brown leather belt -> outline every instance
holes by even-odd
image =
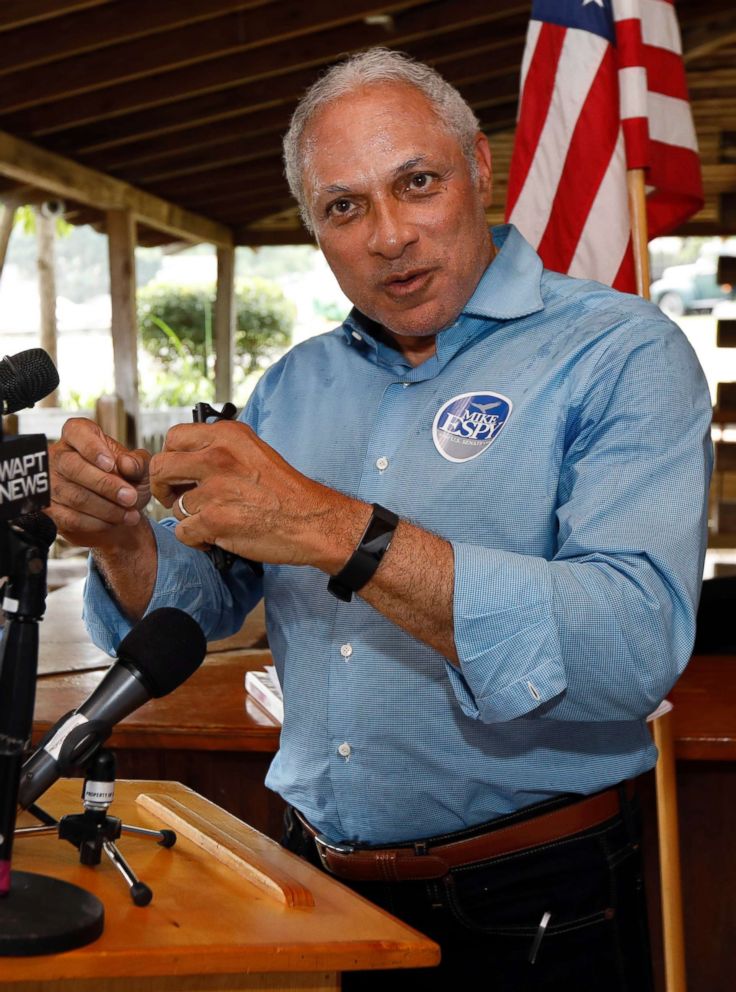
[[[455,841],[419,841],[407,846],[363,848],[344,843],[333,843],[317,832],[298,810],[294,811],[305,830],[313,837],[323,866],[337,877],[352,881],[393,881],[433,879],[444,876],[450,869],[468,865],[557,841],[584,831],[615,817],[620,811],[620,789],[612,788],[567,805],[505,827],[489,828],[488,832]],[[633,795],[633,786],[627,782],[627,797]]]

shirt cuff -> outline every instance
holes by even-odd
[[[447,664],[448,676],[461,708],[466,715],[487,723],[504,722],[525,715],[564,692],[567,685],[562,659],[558,628],[552,614],[552,589],[547,562],[540,558],[454,542],[454,633],[460,668]]]

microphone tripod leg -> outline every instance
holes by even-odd
[[[153,838],[156,839],[159,845],[165,848],[170,848],[174,846],[178,837],[175,832],[168,829],[154,830],[131,825],[122,824],[122,833]]]
[[[123,877],[128,885],[133,902],[138,906],[145,906],[149,904],[153,895],[152,890],[144,883],[139,880],[115,844],[109,840],[104,840],[103,845],[103,850]]]

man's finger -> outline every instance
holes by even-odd
[[[125,503],[115,503],[94,492],[82,485],[59,476],[53,487],[53,502],[68,509],[73,512],[97,517],[105,523],[115,525],[126,522],[126,514],[139,511],[135,501]]]
[[[75,486],[103,498],[111,503],[125,507],[133,507],[137,502],[138,494],[135,488],[118,475],[106,472],[88,461],[75,450],[67,450],[59,453],[55,461],[55,470],[57,474],[55,489],[59,487],[63,478]]]
[[[215,424],[196,424],[180,424],[173,427],[167,433],[163,448],[164,452],[188,452],[199,451],[213,443],[215,439],[215,431],[219,425]]]
[[[131,482],[136,483],[140,481],[145,477],[151,456],[149,452],[144,449],[138,449],[131,451],[124,449],[118,453],[116,460],[116,467],[118,472],[127,480]]]
[[[111,472],[115,467],[115,456],[108,442],[108,438],[94,422],[85,418],[73,418],[65,422],[62,429],[61,438],[67,445],[74,449],[87,461],[105,472]]]
[[[170,507],[174,499],[183,491],[183,487],[189,488],[207,477],[212,472],[203,462],[199,453],[173,452],[165,451],[153,456],[149,466],[151,489],[154,496],[165,506]]]

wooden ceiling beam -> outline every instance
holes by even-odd
[[[132,40],[46,65],[40,77],[36,68],[9,74],[0,90],[0,113],[7,113],[47,102],[51,92],[60,117],[68,115],[73,104],[82,105],[82,119],[101,117],[111,103],[132,109],[146,106],[154,93],[157,103],[176,98],[176,92],[203,92],[262,74],[253,62],[265,62],[257,50],[266,47],[275,50],[265,72],[276,71],[282,61],[310,63],[304,36],[344,32],[345,26],[376,13],[378,8],[387,12],[418,4],[422,0],[404,0],[382,5],[376,0],[354,0],[348,5],[336,5],[333,0],[314,0],[309,5],[296,3],[243,11],[184,26],[146,38]],[[380,25],[361,24],[367,44],[382,44],[386,33]],[[297,37],[301,40],[298,49],[292,44]],[[114,100],[109,91],[115,88]]]
[[[211,164],[211,171],[207,174],[197,173],[161,183],[170,191],[168,195],[176,199],[196,194],[207,195],[218,194],[224,189],[233,189],[240,185],[241,193],[246,186],[249,192],[259,189],[266,182],[272,182],[282,178],[280,147],[273,154],[256,157],[248,162],[221,167],[219,161]],[[155,184],[150,184],[150,188],[155,189]]]
[[[225,145],[242,145],[244,140],[253,139],[260,142],[265,134],[275,134],[280,137],[288,116],[284,108],[279,106],[250,113],[248,108],[239,108],[237,114],[224,120],[195,126],[169,133],[164,136],[146,138],[110,148],[104,146],[91,149],[79,148],[77,155],[90,166],[113,172],[143,166],[151,166],[147,171],[153,174],[167,171],[166,160],[172,158],[176,165],[184,154],[206,147],[213,154],[219,155]],[[224,148],[224,155],[229,154],[230,149]]]
[[[423,5],[416,12],[408,11],[395,17],[395,29],[391,34],[361,22],[361,17],[377,7],[375,0],[365,0],[340,8],[331,0],[313,0],[307,13],[301,4],[303,22],[297,27],[305,36],[295,48],[293,41],[299,30],[288,21],[275,23],[262,16],[258,19],[259,27],[237,53],[170,71],[160,71],[154,76],[104,88],[79,96],[56,98],[38,107],[9,112],[14,101],[27,101],[23,88],[13,88],[12,78],[6,91],[0,87],[0,112],[7,115],[1,122],[6,129],[35,139],[96,121],[138,113],[154,107],[193,101],[200,96],[240,87],[271,76],[284,76],[303,66],[318,66],[336,60],[344,53],[377,44],[399,46],[421,39],[428,31],[453,31],[460,27],[493,21],[499,15],[498,4],[492,6],[477,0],[443,0],[433,6],[431,19]],[[44,79],[45,92],[64,93],[66,83],[60,82],[57,89]],[[409,0],[384,6],[382,10],[411,6]],[[250,52],[247,58],[243,58],[243,50],[256,46],[259,40],[266,46]],[[347,11],[340,19],[335,12],[342,9]]]
[[[29,24],[41,21],[45,21],[72,13],[98,6],[110,2],[110,0],[4,0],[0,7],[0,32],[14,30]]]
[[[269,230],[249,228],[246,224],[236,229],[236,245],[252,247],[315,244],[315,240],[301,225],[292,229],[277,229]]]
[[[117,0],[117,2],[99,5],[93,16],[83,9],[56,18],[52,31],[47,23],[42,22],[19,28],[13,32],[13,46],[4,49],[0,67],[0,74],[55,61],[124,41],[174,29],[180,25],[207,20],[220,13],[264,5],[265,0],[207,0],[206,4],[198,0],[159,0],[155,3],[142,3],[138,0]]]
[[[128,181],[144,186],[154,185],[163,182],[174,184],[179,180],[196,184],[201,183],[201,172],[213,168],[212,152],[210,150],[209,163],[206,145],[195,153],[182,157],[180,162],[163,169],[161,167],[144,170],[120,170],[120,175]],[[278,134],[271,135],[260,143],[246,136],[226,145],[219,146],[214,168],[231,169],[246,166],[258,168],[261,160],[268,159],[275,161],[280,158],[282,149],[281,134],[286,128],[287,118]],[[280,165],[275,163],[276,170],[281,171]]]
[[[186,210],[125,183],[40,148],[4,132],[0,132],[0,174],[21,183],[25,183],[47,190],[50,195],[65,199],[70,198],[102,210],[117,209],[128,209],[140,220],[170,235],[196,242],[205,241],[224,246],[232,244],[232,234],[229,228]]]
[[[210,151],[214,143],[224,144],[237,141],[241,135],[248,136],[270,131],[284,131],[289,116],[282,108],[272,108],[251,113],[249,107],[235,107],[227,118],[202,125],[188,123],[186,127],[159,137],[155,136],[121,144],[116,152],[104,141],[95,147],[79,148],[80,157],[93,166],[114,172],[118,169],[133,165],[172,158],[178,163],[183,153],[195,151],[205,145]],[[527,18],[516,16],[487,36],[478,30],[478,25],[456,31],[426,34],[421,37],[421,58],[442,68],[441,59],[449,57],[454,50],[483,55],[504,47],[515,41],[523,41]],[[405,25],[418,19],[415,11],[410,11],[396,18],[397,26],[390,44],[404,44],[407,40]],[[228,149],[220,148],[224,155],[229,155]],[[421,24],[417,23],[412,26],[418,31]]]

